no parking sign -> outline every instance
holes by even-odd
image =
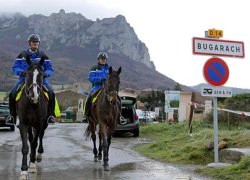
[[[229,69],[226,63],[226,62],[221,59],[217,57],[212,57],[214,58],[210,58],[205,64],[203,68],[203,74],[206,81],[210,84],[214,86],[221,86],[226,83],[229,77]]]

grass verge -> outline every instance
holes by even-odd
[[[141,126],[141,136],[149,138],[154,140],[154,142],[150,144],[146,144],[136,147],[137,151],[153,159],[165,162],[177,163],[186,164],[193,164],[206,165],[214,161],[213,158],[213,152],[205,150],[205,148],[209,143],[213,141],[213,130],[210,125],[204,123],[200,121],[193,122],[193,132],[192,136],[188,136],[188,123],[186,122],[171,125],[163,123],[155,124],[150,124],[145,126]],[[219,140],[223,140],[227,142],[229,147],[243,147],[250,146],[250,131],[245,129],[244,127],[240,127],[240,129],[237,127],[233,128],[229,131],[226,126],[220,126],[219,131]],[[213,175],[209,173],[215,172],[213,173],[223,172],[219,170],[207,169],[199,169],[198,172],[201,172],[207,175]],[[243,171],[237,170],[237,172],[243,172],[248,175],[250,171],[249,169],[245,173],[245,169],[241,169]],[[240,169],[244,166],[239,164],[237,169]],[[228,174],[226,168],[224,174]],[[233,166],[236,170],[235,166]]]
[[[208,168],[196,169],[195,171],[204,175],[213,177],[214,178],[218,179],[233,180],[237,180],[241,179],[248,180],[250,179],[250,156],[244,158],[237,164],[227,168],[219,169]]]

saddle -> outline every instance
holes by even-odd
[[[15,99],[17,103],[19,101],[23,92],[24,86],[25,88],[24,83],[20,85],[17,90],[17,94]],[[54,111],[55,117],[59,117],[61,116],[60,109],[58,102],[55,96],[55,106]],[[44,95],[49,102],[49,95],[48,93],[49,91],[46,86],[42,85]]]
[[[17,88],[17,92],[15,100],[16,100],[16,102],[20,100],[23,90],[25,86],[24,87],[25,84],[24,83],[22,84]],[[43,91],[45,96],[49,102],[49,98],[48,91],[47,86],[46,88],[43,84],[42,86],[44,91]]]
[[[102,88],[101,88],[97,90],[91,94],[91,105],[94,105],[96,102],[99,95],[102,91]]]

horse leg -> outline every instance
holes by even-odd
[[[98,151],[97,153],[96,142],[96,133],[95,132],[96,126],[94,122],[90,121],[89,123],[88,130],[91,134],[91,140],[92,138],[94,148],[93,149],[94,158],[94,162],[97,162],[98,156],[97,155]]]
[[[34,129],[33,127],[34,137],[34,138],[31,145],[30,161],[29,172],[32,173],[37,173],[37,170],[35,162],[36,160],[36,150],[38,143],[38,139],[40,130],[38,129]]]
[[[22,171],[20,175],[19,180],[26,180],[26,179],[28,175],[28,171],[27,173],[28,169],[27,162],[27,157],[29,150],[27,133],[28,133],[28,129],[27,126],[22,123],[20,125],[20,134],[22,141],[22,156],[23,154],[22,162],[21,171]]]
[[[104,165],[104,169],[105,171],[109,171],[110,170],[109,167],[108,160],[109,162],[108,151],[108,145],[107,136],[103,136],[103,144],[104,158],[103,157]]]
[[[91,136],[93,142],[94,148],[93,149],[94,157],[94,161],[97,162],[98,156],[97,155],[98,151],[97,153],[96,142],[96,134],[94,133],[92,133]]]
[[[102,135],[103,147],[104,156],[103,160],[104,164],[104,169],[105,171],[109,171],[110,170],[109,167],[108,160],[109,162],[108,151],[108,147],[107,132],[107,128],[105,123],[100,123],[100,127]]]
[[[43,144],[43,139],[45,131],[44,129],[40,132],[39,139],[39,145],[38,149],[37,162],[41,162],[42,160],[42,154],[44,153]]]
[[[28,137],[30,145],[32,144],[33,140],[33,136],[32,127],[28,127]]]
[[[98,160],[102,160],[102,139],[100,131],[99,134],[99,145],[98,152],[99,150],[98,155]]]
[[[37,173],[36,164],[35,165],[36,159],[36,150],[38,143],[38,139],[40,131],[40,129],[34,129],[33,127],[34,137],[34,138],[31,145],[30,161],[30,163],[29,172],[33,173]]]
[[[108,156],[109,154],[109,149],[111,142],[111,134],[109,134],[107,139],[108,145],[107,152],[108,150],[107,154],[108,152]]]
[[[28,127],[28,137],[30,145],[30,147],[31,147],[33,140],[34,137],[33,136],[32,127]],[[31,157],[32,153],[30,153],[30,160],[32,156]]]

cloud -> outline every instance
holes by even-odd
[[[50,15],[52,13],[59,12],[60,9],[64,9],[66,12],[74,12],[83,14],[85,17],[94,20],[97,18],[107,17],[111,16],[115,16],[120,13],[118,13],[118,11],[108,8],[100,4],[94,3],[90,1],[74,0],[68,1],[70,0],[52,0],[54,1],[48,0],[35,0],[37,1],[31,0],[14,0],[8,1],[8,3],[7,4],[5,0],[0,0],[0,12],[6,12],[10,13],[19,12],[25,15],[38,14]]]

